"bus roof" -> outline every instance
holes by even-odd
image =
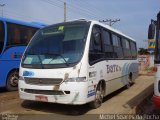
[[[91,24],[96,24],[104,27],[107,28],[107,29],[112,31],[123,36],[124,37],[129,39],[133,41],[137,41],[131,37],[127,35],[126,35],[120,31],[110,26],[97,21],[91,20],[89,20],[93,23]]]
[[[123,36],[124,37],[129,39],[135,42],[136,40],[131,37],[127,35],[126,35],[120,31],[108,25],[102,23],[98,21],[92,20],[87,20],[83,18],[82,19],[78,19],[65,22],[68,23],[74,22],[78,21],[76,22],[80,21],[78,22],[82,21],[86,22],[84,21],[89,22],[91,22],[91,24],[96,24],[101,26],[107,28],[107,29],[112,31]]]
[[[13,19],[8,18],[0,17],[0,20],[12,23],[23,25],[31,27],[41,28],[45,26],[47,25],[45,24],[44,24],[37,22],[27,22]]]

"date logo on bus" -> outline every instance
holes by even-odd
[[[111,73],[121,71],[122,70],[120,66],[115,64],[113,65],[106,65],[107,69],[107,73]]]
[[[34,72],[28,71],[24,71],[23,74],[23,76],[34,76]]]

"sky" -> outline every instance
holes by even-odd
[[[72,20],[83,18],[87,19],[100,20],[113,19],[111,20],[120,19],[120,21],[115,23],[113,27],[121,31],[125,34],[134,38],[137,42],[138,47],[143,47],[147,48],[147,38],[148,26],[150,23],[151,19],[156,19],[156,15],[160,10],[160,0],[0,0],[0,4],[5,4],[2,11],[2,6],[0,9],[0,16],[1,16],[14,19],[21,20],[29,22],[38,22],[48,24],[53,24],[61,22],[65,21],[64,20],[64,1],[66,2],[67,6],[67,21]]]

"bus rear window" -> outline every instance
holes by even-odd
[[[4,44],[4,27],[3,22],[0,22],[0,54],[2,52]]]

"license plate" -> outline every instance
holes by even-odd
[[[35,96],[35,100],[39,101],[48,102],[48,97],[44,96]]]

